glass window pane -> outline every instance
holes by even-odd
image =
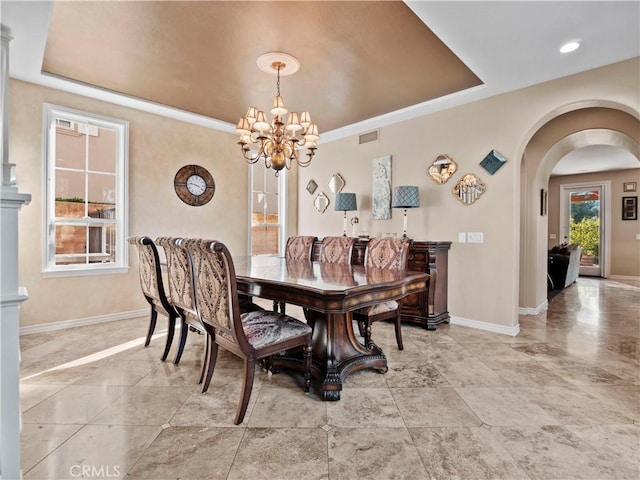
[[[257,214],[263,214],[265,209],[265,203],[266,197],[264,193],[260,192],[253,192],[252,197],[252,213]],[[263,223],[262,219],[259,223]]]
[[[116,178],[114,175],[88,174],[88,196],[89,204],[88,206],[89,216],[95,218],[111,218],[108,216],[102,216],[105,212],[114,211],[115,207],[116,193]]]
[[[87,230],[86,226],[57,225],[55,229],[55,243],[56,265],[64,265],[71,264],[86,263],[86,238]]]
[[[273,215],[274,213],[277,217],[278,211],[278,198],[277,194],[269,193],[265,195],[265,199],[264,203],[265,211],[268,215]]]
[[[115,130],[103,127],[89,125],[87,129],[89,140],[89,163],[88,170],[115,173],[116,165],[117,143],[117,134]]]
[[[252,170],[253,182],[252,190],[258,192],[263,192],[265,188],[265,170],[264,164],[258,163],[251,166]]]
[[[56,129],[56,138],[55,167],[71,168],[85,170],[86,146],[84,135],[79,135],[75,130],[71,130],[64,127],[58,126]]]
[[[278,192],[278,179],[272,171],[267,171],[265,168],[265,192],[276,193]]]
[[[85,187],[85,176],[83,172],[56,170],[55,175],[56,179],[55,194],[56,199],[60,198],[63,199],[72,199],[84,201]]]
[[[273,227],[252,227],[252,255],[258,255],[277,254],[279,249],[278,241],[279,235],[279,229],[278,225]]]

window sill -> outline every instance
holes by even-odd
[[[97,268],[73,268],[49,270],[44,270],[41,272],[44,278],[68,277],[81,276],[110,275],[113,274],[125,274],[129,272],[129,266],[121,267],[113,267]]]

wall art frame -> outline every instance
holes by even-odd
[[[638,200],[638,196],[626,196],[622,198],[622,220],[638,220],[638,205],[637,207]]]
[[[624,182],[623,185],[623,192],[627,193],[628,192],[636,192],[637,190],[637,182]]]
[[[377,220],[387,220],[391,218],[391,155],[383,157],[375,158],[372,163],[372,219]]]
[[[540,215],[542,216],[546,216],[547,214],[548,193],[546,189],[541,189],[540,192]]]

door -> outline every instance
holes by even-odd
[[[604,272],[605,245],[604,198],[604,184],[586,184],[584,185],[563,185],[561,199],[561,231],[565,242],[579,244],[582,250],[582,254],[579,274],[585,276],[595,276],[602,277]]]

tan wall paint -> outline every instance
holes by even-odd
[[[610,181],[611,185],[611,272],[611,276],[640,276],[640,241],[635,238],[640,232],[640,220],[630,221],[623,221],[621,213],[623,196],[636,196],[640,193],[623,193],[623,182],[635,182],[640,186],[640,168],[636,169],[561,176],[552,176],[549,182],[549,203],[548,232],[556,234],[556,239],[548,241],[548,248],[561,242],[559,235],[560,223],[559,213],[560,205],[560,185],[567,184]]]
[[[537,130],[565,106],[577,102],[598,99],[615,102],[637,111],[640,83],[637,73],[640,65],[638,58],[440,112],[380,129],[380,141],[359,145],[357,136],[322,144],[312,165],[299,173],[299,203],[298,226],[300,234],[333,235],[342,233],[342,213],[333,211],[333,196],[328,190],[327,183],[332,173],[339,172],[346,180],[344,191],[357,193],[359,206],[360,230],[366,230],[372,235],[402,231],[402,212],[394,210],[392,219],[387,221],[371,220],[371,159],[392,154],[392,185],[419,185],[422,208],[409,211],[409,235],[416,239],[454,241],[449,256],[449,310],[453,316],[510,327],[518,324],[521,178],[521,159],[528,141]],[[476,173],[487,185],[487,192],[472,206],[462,206],[451,194],[453,183],[466,173]],[[428,165],[441,153],[449,154],[459,165],[458,173],[445,185],[437,185],[425,175]],[[310,179],[314,179],[332,202],[326,213],[320,214],[313,209],[313,197],[303,190]],[[478,163],[492,149],[498,149],[509,162],[491,177]],[[484,244],[457,244],[457,232],[484,232]],[[532,184],[522,196],[525,210],[537,208],[538,185]],[[539,166],[525,166],[522,179],[535,176]],[[535,236],[524,241],[533,241],[536,249],[546,248],[546,233],[542,245]],[[535,291],[531,307],[540,304]],[[547,274],[543,272],[533,271],[534,276]]]
[[[42,278],[43,194],[42,121],[43,103],[50,103],[130,121],[129,178],[129,235],[167,235],[215,238],[227,243],[234,254],[245,254],[247,250],[247,168],[239,156],[238,148],[232,135],[131,109],[11,79],[9,95],[10,107],[10,158],[17,166],[17,177],[20,191],[32,194],[32,202],[20,212],[20,284],[27,287],[30,298],[21,308],[21,325],[26,326],[105,315],[147,307],[139,288],[137,253],[129,246],[131,268],[128,274],[57,278]],[[212,173],[216,183],[215,197],[208,205],[192,208],[179,200],[174,191],[173,178],[179,167],[191,163],[202,165]]]

